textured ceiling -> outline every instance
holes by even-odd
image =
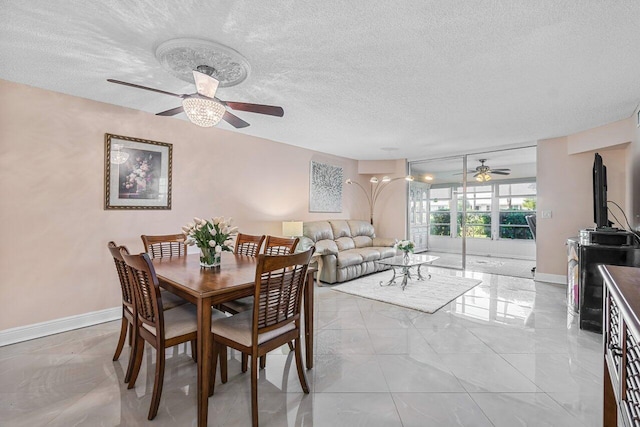
[[[180,93],[193,93],[193,86],[174,77],[159,64],[154,55],[157,46],[171,38],[186,37],[211,40],[233,48],[247,58],[252,71],[241,85],[218,90],[221,99],[279,105],[286,110],[283,118],[236,112],[252,125],[239,132],[356,159],[431,158],[449,154],[530,143],[543,138],[565,135],[629,117],[640,100],[640,4],[639,0],[579,1],[540,0],[536,1],[475,1],[459,0],[387,2],[289,1],[191,1],[159,0],[99,1],[1,0],[0,9],[0,78],[8,80],[154,113],[180,105],[176,98],[107,83],[108,77]],[[227,123],[218,126],[233,131]],[[185,119],[183,115],[165,120]]]

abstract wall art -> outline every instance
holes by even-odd
[[[343,174],[343,168],[327,164],[311,161],[310,174],[310,197],[309,212],[328,212],[337,213],[342,212],[342,196]]]

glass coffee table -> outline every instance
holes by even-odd
[[[429,264],[440,258],[435,256],[416,254],[411,254],[407,256],[401,255],[376,261],[377,263],[390,266],[393,270],[393,277],[386,283],[383,281],[380,282],[380,286],[388,286],[396,284],[396,276],[402,275],[401,289],[404,290],[407,284],[409,279],[412,279],[411,269],[417,267],[416,271],[417,275],[417,280],[425,280],[425,277],[421,273],[420,269],[422,265]],[[400,274],[395,270],[399,268]],[[431,274],[427,273],[430,280]]]

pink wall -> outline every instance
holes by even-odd
[[[630,120],[632,124],[632,143],[629,150],[628,163],[629,172],[627,190],[628,200],[627,204],[628,210],[631,214],[629,220],[634,229],[640,232],[640,125],[637,109]]]
[[[604,148],[626,143],[630,142],[632,134],[635,128],[635,121],[630,119],[626,119],[567,136],[568,144],[568,154],[575,154],[590,151],[596,151]]]
[[[329,214],[309,213],[309,167],[311,159],[343,167],[345,177],[357,177],[357,161],[320,153],[216,128],[202,129],[183,120],[160,117],[151,114],[43,90],[0,80],[0,204],[0,231],[5,242],[0,250],[0,330],[111,308],[119,305],[120,293],[114,268],[106,247],[108,240],[127,245],[134,252],[142,251],[141,234],[160,234],[176,232],[193,217],[232,216],[243,232],[281,235],[281,221],[289,219],[310,220],[337,218],[368,218],[368,211],[362,200],[352,197],[347,187],[343,187],[343,212]],[[104,132],[173,143],[173,208],[168,211],[103,211],[104,177]],[[286,126],[286,122],[274,120],[274,126]]]
[[[406,231],[407,227],[406,214],[408,182],[403,179],[399,179],[391,182],[384,188],[380,192],[375,206],[374,215],[374,224],[377,235],[381,237],[394,238],[401,240],[406,238]],[[375,172],[371,171],[372,175],[368,175],[368,178],[374,176],[380,177],[387,175],[393,179],[406,177],[407,171],[407,163],[405,159],[400,159],[387,162],[392,165],[390,173]]]
[[[539,141],[537,151],[537,186],[538,198],[537,211],[538,215],[536,244],[537,264],[536,274],[542,275],[567,276],[567,257],[565,245],[567,238],[577,236],[580,229],[593,227],[592,169],[595,151],[600,153],[607,168],[608,190],[608,200],[616,202],[629,214],[627,199],[629,192],[627,191],[629,168],[628,160],[633,144],[625,144],[609,147],[607,133],[596,127],[592,132],[601,136],[603,148],[593,150],[593,139],[589,131],[572,136]],[[628,129],[626,141],[630,141],[628,119],[613,125],[606,125],[618,142],[620,135],[619,128]],[[590,143],[585,147],[591,151],[577,152],[576,145],[581,143],[575,139],[580,134]],[[609,206],[615,215],[623,222],[623,216],[615,206]],[[568,145],[571,139],[576,154],[568,154]],[[552,218],[542,218],[541,211],[552,211]],[[620,228],[624,225],[614,224]]]
[[[180,227],[194,216],[233,216],[243,232],[280,234],[282,219],[314,220],[336,218],[368,219],[368,209],[363,195],[353,186],[343,186],[343,213],[308,213],[309,163],[313,160],[344,167],[344,178],[352,177],[367,188],[369,175],[358,175],[358,162],[216,128],[202,129],[182,120],[165,118],[142,112],[47,91],[0,80],[0,229],[5,241],[0,250],[0,330],[116,307],[121,301],[115,272],[106,247],[108,240],[127,245],[133,251],[142,251],[140,235],[178,232]],[[568,155],[567,137],[538,142],[538,210],[553,210],[553,218],[539,221],[537,252],[539,273],[566,275],[565,240],[582,228],[591,226],[591,170],[593,152]],[[104,176],[104,132],[173,143],[173,208],[169,211],[103,211]],[[630,148],[600,150],[609,171],[609,197],[634,212],[630,219],[637,228],[640,222],[640,130],[626,126],[632,131]],[[377,233],[384,237],[404,237],[406,196],[403,182],[390,183],[375,208]],[[404,176],[407,162],[399,160],[395,162],[395,176]]]

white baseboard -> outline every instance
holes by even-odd
[[[540,273],[536,272],[535,275],[534,280],[536,281],[547,282],[557,284],[566,285],[567,283],[567,277],[564,275],[559,275]]]
[[[122,306],[58,319],[50,321],[4,330],[0,331],[0,347],[7,345],[55,334],[111,321],[120,319],[122,316]]]

